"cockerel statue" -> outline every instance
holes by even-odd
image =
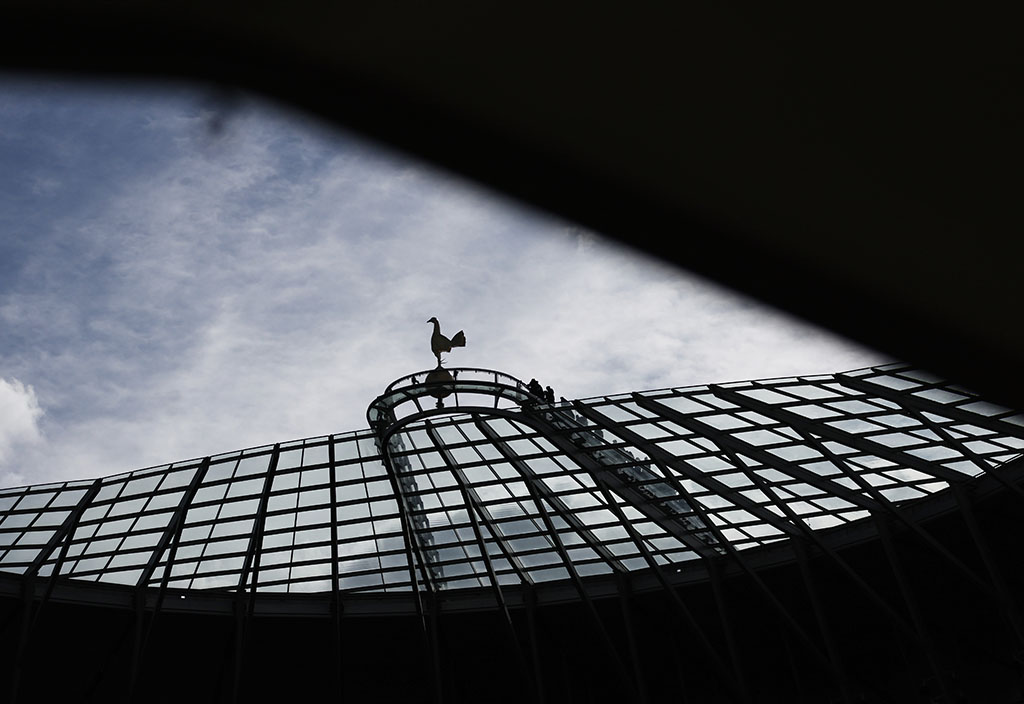
[[[439,322],[436,317],[432,317],[426,322],[433,323],[433,333],[431,337],[431,348],[438,362],[438,367],[442,366],[441,352],[451,352],[453,347],[464,347],[466,344],[466,340],[463,330],[458,332],[450,339],[441,333]]]

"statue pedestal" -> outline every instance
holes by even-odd
[[[451,394],[453,389],[449,384],[453,384],[454,379],[449,371],[439,366],[426,375],[425,383],[429,385],[438,384],[436,388],[431,389],[428,393],[437,399],[437,408],[443,408],[443,399]]]

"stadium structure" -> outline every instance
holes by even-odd
[[[1024,702],[1020,571],[1024,416],[905,364],[842,373],[645,391],[575,401],[542,399],[521,381],[500,372],[467,368],[418,373],[395,381],[367,409],[368,428],[195,459],[104,478],[0,490],[0,623],[9,701],[252,701],[273,697],[387,701],[884,702]]]

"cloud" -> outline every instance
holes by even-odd
[[[39,422],[43,415],[43,411],[40,407],[33,387],[24,385],[16,379],[8,380],[0,377],[0,468],[6,473],[8,469],[8,460],[21,446],[37,444],[42,440]]]
[[[123,114],[109,116],[110,107],[81,107],[66,143],[36,136],[51,119],[44,103],[16,124],[21,146],[47,144],[45,163],[33,163],[34,179],[60,181],[57,191],[0,200],[0,211],[26,233],[12,236],[11,276],[0,277],[0,371],[31,383],[45,413],[46,443],[22,443],[10,451],[34,482],[95,476],[293,438],[362,429],[366,406],[393,379],[433,365],[426,319],[437,315],[448,334],[464,328],[469,345],[450,354],[448,365],[495,368],[526,379],[534,377],[568,397],[798,373],[819,373],[879,363],[883,358],[684,272],[637,254],[566,222],[525,209],[438,170],[399,157],[342,134],[328,133],[264,106],[237,102],[217,135],[208,134],[209,113],[192,99],[122,101]],[[63,198],[52,214],[38,199]]]
[[[512,273],[503,286],[509,294],[502,303],[501,327],[491,330],[485,354],[500,368],[553,385],[558,393],[571,397],[618,393],[633,390],[797,374],[824,373],[884,362],[880,355],[688,273],[571,228],[562,236],[549,230],[522,250],[522,257],[507,266]]]

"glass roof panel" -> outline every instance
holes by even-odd
[[[225,454],[205,460],[158,466],[97,481],[0,491],[0,571],[122,584],[230,591],[241,588],[284,593],[361,592],[453,591],[550,582],[679,565],[767,545],[807,531],[822,531],[866,518],[871,510],[914,502],[1019,457],[1024,441],[1019,413],[982,401],[929,376],[897,365],[842,374],[662,390],[579,401],[461,412],[456,404],[410,423],[397,421],[382,455],[378,428]],[[475,378],[472,392],[486,395],[488,382]]]

